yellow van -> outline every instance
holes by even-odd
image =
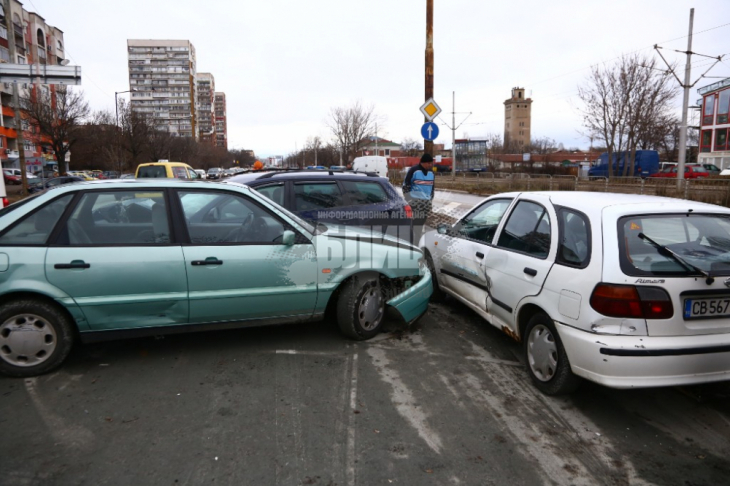
[[[138,178],[174,178],[190,180],[193,179],[200,179],[200,176],[196,173],[192,167],[187,164],[179,162],[171,162],[164,160],[156,162],[140,164],[137,169],[135,177]]]

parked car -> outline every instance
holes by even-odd
[[[243,175],[232,177],[229,181],[248,185],[302,218],[312,222],[332,223],[364,227],[397,236],[410,241],[412,228],[412,210],[410,206],[385,178],[378,177],[374,174],[316,170],[306,171],[284,171],[270,172],[253,172]]]
[[[11,184],[18,185],[22,184],[22,173],[20,169],[12,168],[3,169],[4,181],[7,184]],[[26,177],[28,184],[34,183],[40,179],[37,176],[31,173],[26,171]]]
[[[192,167],[185,163],[179,162],[160,161],[156,162],[139,164],[137,168],[135,178],[139,179],[148,178],[174,178],[188,180],[200,179],[199,176]]]
[[[85,179],[75,176],[62,176],[53,178],[42,181],[37,182],[31,185],[29,184],[28,190],[30,194],[33,194],[47,189],[56,187],[67,184],[78,182],[84,182]]]
[[[714,164],[704,163],[706,164],[701,164],[708,172],[710,176],[720,175],[721,169],[715,165]]]
[[[3,169],[3,177],[5,185],[18,185],[22,184],[21,176],[16,174],[10,169]]]
[[[104,171],[103,174],[105,179],[115,179],[119,178],[119,172],[115,171]]]
[[[221,177],[222,169],[220,168],[209,168],[207,174],[207,179],[213,179],[213,180],[222,178]]]
[[[0,372],[13,376],[32,376],[49,371],[61,365],[77,338],[84,342],[200,330],[317,321],[330,312],[345,335],[355,340],[370,339],[380,331],[386,310],[393,310],[410,323],[426,311],[432,288],[431,278],[420,250],[394,238],[369,239],[363,231],[336,226],[313,225],[288,212],[254,190],[239,184],[212,184],[171,179],[137,179],[133,181],[101,181],[67,185],[36,195],[0,211],[0,251],[5,257],[7,271],[0,272]]]
[[[730,209],[691,201],[651,196],[581,192],[500,193],[483,201],[452,226],[441,225],[423,236],[420,243],[434,277],[434,297],[448,293],[523,345],[527,370],[535,386],[548,395],[567,393],[577,388],[581,378],[616,388],[650,387],[694,384],[730,380]]]
[[[124,173],[119,176],[119,179],[133,179],[135,178],[135,174],[131,173]]]
[[[709,172],[702,165],[696,164],[686,164],[684,170],[684,179],[695,179],[709,176]],[[652,178],[677,178],[677,166],[671,166],[664,169],[663,171],[655,173],[650,176]]]
[[[91,181],[95,180],[90,174],[84,171],[67,171],[65,175],[79,177],[87,181]]]
[[[194,171],[198,174],[200,179],[204,180],[207,178],[205,170],[199,169],[194,169]]]

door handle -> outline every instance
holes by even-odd
[[[86,263],[82,260],[75,260],[70,263],[60,264],[55,264],[54,267],[56,269],[78,269],[76,268],[83,269],[90,268],[90,264]]]
[[[533,277],[537,275],[537,270],[527,267],[525,267],[523,271],[524,271],[524,273]]]
[[[210,257],[203,260],[197,260],[191,261],[191,265],[193,266],[212,265],[222,265],[224,261],[218,259],[214,257]]]
[[[477,258],[482,259],[484,258],[484,254],[481,252],[476,252],[476,254]]]

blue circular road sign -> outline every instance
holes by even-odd
[[[432,122],[426,122],[422,127],[421,132],[423,139],[428,141],[432,141],[436,139],[439,134],[439,130],[438,125]]]

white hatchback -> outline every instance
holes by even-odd
[[[434,297],[449,293],[523,345],[528,371],[535,386],[548,395],[572,392],[583,378],[611,387],[622,388],[697,384],[730,379],[730,208],[677,199],[621,194],[566,192],[501,193],[484,200],[452,226],[442,225],[422,237],[419,246],[424,249],[434,280]]]

